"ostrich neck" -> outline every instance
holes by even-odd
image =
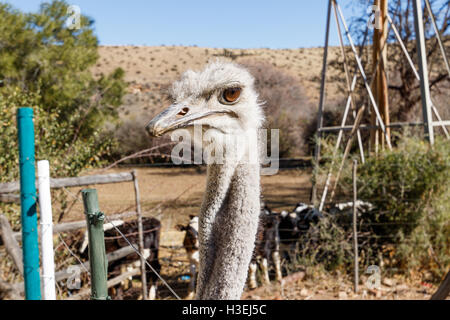
[[[200,266],[197,288],[197,299],[240,299],[246,280],[248,267],[253,251],[260,210],[260,170],[259,165],[246,163],[227,163],[225,164],[212,164],[208,166],[206,193],[202,205],[199,222]]]

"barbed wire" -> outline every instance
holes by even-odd
[[[59,238],[60,240],[69,252],[79,263],[85,270],[89,275],[90,277],[90,272],[86,267],[84,262],[82,262],[80,258],[74,253],[73,252],[67,244],[62,237],[60,233],[58,233]]]

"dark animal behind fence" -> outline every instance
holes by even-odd
[[[158,219],[150,217],[142,217],[144,240],[144,256],[149,264],[160,274],[161,266],[159,262],[159,256],[160,234],[161,224]],[[110,253],[128,245],[126,241],[115,228],[104,232],[106,253]],[[109,264],[108,269],[108,274],[111,276],[115,276],[124,271],[123,265],[129,266],[140,259],[136,253],[133,253],[125,257]],[[132,220],[134,221],[127,222],[117,227],[137,249],[138,247],[138,224],[137,220]],[[149,299],[155,298],[156,292],[157,275],[147,266],[146,271],[147,280],[150,285]],[[121,287],[118,292],[118,296],[120,297],[122,292]],[[139,267],[140,263],[136,262],[134,267]]]
[[[317,209],[310,205],[301,202],[296,205],[293,211],[289,213],[286,211],[281,212],[280,217],[279,229],[280,245],[280,251],[283,258],[291,263],[292,260],[292,256],[296,254],[298,250],[298,244],[301,238],[310,228],[312,223],[317,223],[323,216]]]
[[[248,284],[250,289],[256,288],[257,285],[256,278],[257,265],[259,264],[262,275],[262,280],[267,285],[270,281],[268,269],[271,261],[275,270],[275,277],[277,281],[281,281],[281,264],[279,250],[280,239],[278,229],[280,218],[279,214],[271,212],[268,206],[264,206],[261,212],[255,243],[255,247],[250,265],[248,278],[249,282]]]
[[[180,231],[186,231],[185,236],[183,242],[183,247],[185,248],[188,258],[189,262],[190,274],[191,278],[189,283],[187,299],[193,298],[195,293],[196,280],[198,272],[199,264],[199,253],[198,224],[198,217],[190,214],[190,222],[186,225],[177,225],[177,229]]]

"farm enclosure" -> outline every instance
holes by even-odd
[[[205,184],[204,169],[188,168],[138,168],[138,172],[141,195],[141,203],[144,216],[155,216],[162,221],[160,256],[161,274],[176,292],[183,297],[187,289],[187,283],[180,278],[189,273],[188,261],[182,244],[184,233],[176,230],[175,226],[180,223],[185,224],[190,214],[198,214]],[[244,292],[243,299],[382,299],[428,299],[436,287],[430,284],[397,278],[391,287],[383,285],[382,295],[378,296],[374,293],[356,295],[353,293],[351,276],[339,273],[330,273],[308,268],[303,271],[292,273],[285,278],[283,287],[276,283],[250,291]],[[298,201],[307,202],[309,197],[311,169],[282,170],[276,175],[262,177],[262,183],[264,200],[276,211],[291,210]],[[97,185],[100,208],[108,215],[115,213],[134,210],[134,192],[132,183]],[[65,214],[62,222],[85,220],[81,201],[77,201],[69,212]],[[124,294],[124,299],[137,299],[141,291],[140,280],[135,280],[132,288]],[[158,295],[158,299],[173,299],[169,291],[160,283]],[[129,168],[93,171],[83,174],[98,174],[128,172]],[[77,188],[71,188],[67,190],[73,196],[78,192]],[[59,215],[58,208],[54,207],[55,218]]]

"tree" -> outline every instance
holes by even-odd
[[[93,31],[93,19],[80,15],[80,29],[71,29],[66,26],[69,5],[64,1],[55,1],[43,3],[37,13],[23,13],[6,4],[0,4],[0,123],[1,143],[5,149],[1,152],[0,161],[1,180],[17,177],[17,168],[11,166],[17,159],[16,151],[10,148],[15,145],[14,116],[11,110],[23,106],[33,106],[37,119],[35,124],[40,155],[65,163],[57,166],[59,175],[69,174],[74,175],[85,167],[93,164],[108,153],[112,140],[101,132],[104,121],[114,121],[117,117],[117,109],[125,92],[126,84],[123,79],[124,71],[118,68],[110,74],[94,78],[90,70],[99,57],[97,52],[98,41]]]
[[[421,99],[420,86],[398,43],[393,31],[391,30],[388,37],[387,61],[388,65],[389,102],[392,121],[402,121],[421,120],[421,113],[418,108]],[[449,115],[446,106],[446,100],[448,100],[448,88],[450,81],[432,26],[430,16],[426,8],[423,15],[425,35],[427,47],[427,58],[431,92],[437,107],[444,118]],[[410,56],[414,62],[417,70],[417,51],[415,39],[413,8],[412,0],[403,1],[397,0],[389,2],[389,14],[398,30]],[[350,32],[352,36],[360,45],[359,54],[370,82],[374,62],[370,60],[372,47],[370,41],[372,37],[373,30],[367,28],[367,9],[374,1],[361,0],[350,4],[361,10],[357,18],[352,19],[350,26]],[[450,37],[445,36],[448,32],[450,19],[449,15],[450,1],[444,1],[430,0],[434,15],[437,19],[444,46],[448,48],[450,41]],[[355,96],[358,105],[368,102],[367,93],[361,80],[357,87]],[[352,73],[358,73],[353,53],[347,47],[346,50]],[[342,57],[331,61],[330,65],[338,70],[342,70]],[[342,80],[341,89],[346,92],[346,83]]]

